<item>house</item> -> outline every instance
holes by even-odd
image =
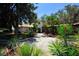
[[[32,25],[28,24],[21,24],[23,25],[18,25],[19,29],[19,30],[21,33],[28,32],[31,27],[32,29],[33,25],[31,24]]]
[[[72,27],[73,25],[73,29],[75,33],[79,33],[79,22],[75,22],[77,23],[73,23]]]

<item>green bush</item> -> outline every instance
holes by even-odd
[[[21,47],[17,48],[17,53],[22,56],[38,56],[42,54],[42,51],[39,49],[29,44],[24,43]]]
[[[62,56],[78,56],[79,54],[79,53],[78,49],[72,46],[65,46],[60,42],[57,41],[49,45],[49,49],[53,55]]]
[[[36,27],[38,27],[37,23],[34,23],[33,26],[33,28],[32,28],[34,32],[37,32],[38,28]]]
[[[2,54],[3,48],[0,48],[0,56],[3,56],[3,52]]]
[[[39,48],[33,47],[32,54],[30,55],[34,56],[38,56],[42,55],[42,52]]]
[[[53,55],[63,55],[63,54],[65,51],[64,52],[65,48],[63,48],[63,44],[60,44],[57,40],[56,42],[49,44],[49,49]]]
[[[78,49],[72,46],[70,46],[66,48],[66,53],[65,51],[66,56],[79,56],[79,51],[77,50]]]
[[[11,38],[8,42],[9,44],[7,45],[14,47],[12,48],[16,47],[16,43],[17,45],[19,41],[18,42],[18,37],[16,36],[15,36],[11,37]]]
[[[60,24],[58,28],[57,29],[59,35],[64,36],[69,34],[73,34],[73,30],[72,25],[68,24]]]
[[[58,28],[57,29],[59,35],[63,38],[64,44],[66,47],[68,45],[67,40],[68,42],[69,37],[70,36],[68,35],[73,33],[73,30],[72,25],[68,24],[60,24]]]
[[[31,30],[27,31],[29,32],[24,32],[22,35],[22,37],[26,38],[29,37],[34,37],[35,34],[36,33]]]
[[[30,56],[31,52],[31,48],[29,44],[26,44],[22,45],[19,49],[19,54],[23,56]]]

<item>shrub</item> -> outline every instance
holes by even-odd
[[[53,55],[64,56],[75,56],[79,55],[79,53],[78,49],[72,46],[65,46],[60,42],[57,41],[49,45],[49,48]]]
[[[61,44],[57,41],[53,43],[52,42],[49,46],[49,49],[52,53],[54,55],[63,55],[63,54],[65,51],[64,52],[65,48],[63,48],[63,44]]]
[[[33,47],[33,50],[31,55],[33,56],[37,56],[42,55],[42,52],[39,48]]]
[[[68,24],[60,24],[57,30],[59,35],[64,36],[70,34],[74,33],[73,32],[73,30],[72,25]]]
[[[77,50],[78,49],[72,46],[70,46],[66,48],[66,53],[65,51],[66,56],[78,56],[79,55],[79,51]]]
[[[30,30],[28,32],[24,32],[22,35],[24,36],[21,36],[25,38],[30,37],[34,37],[35,34],[36,33]]]
[[[18,53],[23,56],[27,56],[25,55],[29,56],[31,53],[31,49],[30,45],[26,44],[22,45],[19,49],[18,47]]]
[[[32,28],[34,32],[37,32],[38,29],[37,26],[38,28],[37,23],[34,23],[33,26],[33,28]]]
[[[37,56],[41,55],[42,51],[39,49],[35,47],[30,45],[31,44],[24,43],[21,47],[17,48],[17,53],[22,56]]]
[[[64,41],[64,45],[67,46],[68,45],[67,40],[69,38],[69,34],[72,34],[73,32],[72,26],[69,24],[60,24],[57,30],[59,35],[62,37]]]
[[[3,55],[2,50],[3,52],[3,48],[0,48],[0,56],[2,56]]]
[[[12,47],[16,47],[16,45],[18,42],[18,37],[16,36],[15,36],[11,37],[11,38],[8,43],[9,43],[9,47],[11,44]]]

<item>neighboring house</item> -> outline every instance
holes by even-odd
[[[79,26],[79,22],[75,23],[72,24],[75,26]]]
[[[73,28],[75,33],[79,33],[79,22],[75,23],[73,23]]]
[[[19,30],[21,33],[28,32],[31,27],[32,29],[33,25],[27,24],[21,24],[23,25],[18,25],[19,29]]]

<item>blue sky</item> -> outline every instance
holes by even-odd
[[[47,15],[51,15],[49,14],[54,13],[58,11],[59,10],[63,9],[64,7],[65,6],[69,4],[70,3],[39,3],[34,5],[38,6],[38,7],[35,11],[37,14],[38,18],[39,18],[44,15],[46,14]],[[79,5],[78,2],[77,5]]]

